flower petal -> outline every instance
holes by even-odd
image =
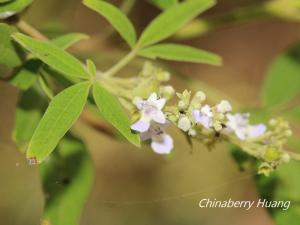
[[[142,109],[144,101],[143,100],[141,97],[135,97],[133,100],[134,105],[140,110]]]
[[[264,124],[260,124],[256,125],[250,126],[249,132],[248,136],[249,134],[249,138],[255,138],[264,134],[267,128],[266,127]]]
[[[164,106],[166,102],[167,101],[163,98],[159,99],[155,102],[156,108],[157,106],[157,109],[161,110]]]
[[[216,107],[217,111],[220,113],[226,113],[232,111],[232,107],[230,103],[226,100],[222,100]]]
[[[146,132],[150,127],[150,122],[146,121],[139,119],[141,120],[139,120],[133,124],[131,125],[131,129],[142,133],[142,132]]]
[[[155,93],[151,93],[147,100],[147,101],[152,102],[150,101],[155,102],[157,99],[157,94]]]
[[[212,110],[211,112],[211,107],[208,105],[206,105],[201,108],[201,113],[207,116],[212,117],[213,115]]]
[[[167,134],[162,134],[152,138],[151,149],[152,147],[153,151],[159,154],[169,154],[173,148],[173,140],[171,136]]]
[[[212,121],[210,117],[206,116],[201,116],[199,120],[200,121],[196,121],[201,124],[206,128],[208,129],[208,128],[212,127]]]
[[[236,128],[234,131],[236,136],[241,140],[245,140],[246,138],[246,129],[244,128]]]
[[[156,122],[162,124],[166,123],[166,119],[165,116],[162,111],[157,111],[153,116],[152,114],[152,119]]]

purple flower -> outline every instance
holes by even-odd
[[[192,114],[194,118],[196,123],[199,123],[203,125],[207,129],[212,127],[213,125],[213,113],[210,106],[206,105],[199,110],[194,110],[192,113]]]
[[[227,116],[228,122],[226,123],[227,129],[230,132],[234,132],[237,137],[242,140],[251,139],[251,138],[255,138],[264,134],[266,130],[266,126],[264,124],[250,125],[249,122],[249,113],[246,113],[242,114],[239,113],[235,114],[227,114]]]
[[[160,124],[156,123],[151,123],[151,125],[148,130],[148,131],[141,133],[141,140],[144,141],[150,139],[151,139],[151,147],[153,150],[155,152],[159,154],[169,154],[173,148],[173,141],[172,137],[168,134],[166,134],[164,130],[164,126]]]
[[[165,133],[164,129],[164,125],[167,123],[166,118],[162,110],[165,104],[166,100],[162,98],[159,100],[156,93],[152,93],[147,100],[143,100],[140,98],[136,98],[134,103],[139,110],[141,115],[140,119],[131,125],[131,129],[140,132],[142,142],[146,140],[151,139],[151,147],[153,151],[159,154],[169,154],[173,148],[173,140],[171,136]]]
[[[166,123],[166,119],[164,113],[162,112],[162,108],[163,108],[166,102],[166,100],[162,98],[160,99],[159,100],[156,93],[152,93],[147,100],[143,100],[139,98],[135,100],[135,104],[136,106],[139,110],[141,114],[141,115],[140,119],[133,124],[132,123],[131,129],[139,132],[143,132],[147,131],[150,127],[150,125],[151,121],[155,121],[157,123],[162,124]]]

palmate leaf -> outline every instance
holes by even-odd
[[[95,84],[93,87],[93,95],[94,99],[102,117],[115,127],[125,138],[133,144],[137,146],[140,146],[140,140],[138,135],[131,132],[130,125],[130,121],[126,113],[117,98],[104,88],[99,85],[100,84]]]
[[[15,29],[6,24],[2,23],[0,23],[0,64],[4,65],[8,67],[15,67],[21,65],[24,57],[23,51],[16,45],[11,37],[11,36],[15,31]]]
[[[51,67],[67,76],[81,78],[88,78],[88,74],[81,62],[73,56],[55,45],[49,42],[42,41],[34,39],[21,33],[18,33],[13,36],[16,41],[29,51],[36,57]]]
[[[136,39],[136,33],[134,28],[132,24],[125,14],[116,7],[113,5],[107,2],[100,0],[84,0],[83,3],[88,7],[93,10],[97,12],[107,19],[111,24],[124,39],[128,44],[128,45],[132,47],[135,45]]]
[[[287,51],[278,56],[275,60],[271,65],[269,70],[267,74],[266,80],[263,88],[262,95],[263,101],[265,106],[270,107],[285,103],[287,102],[300,93],[300,43],[291,48]]]
[[[187,62],[202,63],[210,64],[215,65],[220,65],[222,62],[221,57],[213,53],[212,53],[202,50],[188,46],[175,44],[159,44],[141,50],[139,51],[139,55],[149,58],[155,59],[158,58],[170,60]]]
[[[162,13],[151,22],[146,28],[143,32],[139,41],[139,46],[147,46],[156,43],[165,39],[169,37],[173,34],[180,28],[192,19],[202,12],[213,6],[215,4],[215,0],[190,0],[173,6]]]
[[[67,134],[61,141],[57,147],[55,153],[51,154],[48,159],[40,165],[40,171],[42,179],[43,190],[46,196],[42,222],[42,224],[61,225],[76,225],[80,223],[80,216],[92,186],[93,176],[93,170],[91,160],[84,144],[81,140],[69,134]]]
[[[3,0],[0,3],[0,19],[5,19],[22,11],[23,10],[32,3],[33,0],[15,0],[11,1]]]
[[[50,103],[46,111],[38,125],[31,139],[27,152],[27,158],[33,158],[39,162],[43,161],[55,148],[60,140],[66,133],[71,127],[76,120],[77,120],[85,105],[89,91],[90,86],[90,82],[84,82],[72,86],[66,89],[58,94],[54,98]]]

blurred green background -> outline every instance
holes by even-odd
[[[256,200],[258,196],[251,171],[240,172],[225,146],[220,145],[210,152],[203,146],[195,142],[192,150],[184,138],[178,131],[172,130],[176,144],[174,154],[169,157],[157,156],[147,147],[137,149],[129,144],[121,143],[97,132],[79,121],[74,128],[77,134],[83,137],[87,144],[95,166],[95,180],[93,190],[83,213],[81,223],[83,225],[105,224],[110,225],[155,225],[193,225],[197,224],[212,225],[228,224],[233,225],[247,224],[266,225],[273,224],[271,218],[265,209],[252,208],[248,211],[241,209],[200,209],[197,204],[201,198],[208,198],[246,200]],[[204,35],[183,42],[217,53],[223,57],[224,65],[220,67],[183,63],[164,63],[185,75],[209,84],[247,106],[254,107],[259,105],[261,88],[267,68],[276,55],[300,39],[300,24],[293,22],[284,22],[278,19],[265,18],[243,24],[221,28]],[[0,181],[0,224],[11,225],[40,225],[43,203],[43,197],[40,184],[37,166],[29,166],[24,156],[16,148],[11,139],[18,90],[0,81]],[[75,54],[79,55],[89,55],[92,43],[93,57],[98,59],[98,64],[107,67],[115,60],[114,56],[118,49],[118,39],[113,35],[108,41],[103,38],[109,30],[109,25],[100,17],[83,6],[80,0],[35,0],[33,5],[25,14],[25,19],[39,29],[51,35],[61,31],[70,31],[83,32],[95,37],[89,42],[80,43]],[[145,1],[139,0],[130,15],[137,27],[141,30],[159,10]],[[243,0],[219,0],[217,6],[207,12],[204,16],[215,15],[258,3],[263,1]],[[174,83],[180,91],[186,88],[185,84],[175,79]],[[140,69],[134,68],[125,72],[130,75]],[[118,4],[118,1],[110,1]]]

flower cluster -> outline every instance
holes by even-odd
[[[259,173],[267,174],[276,168],[280,164],[289,160],[289,155],[283,150],[283,146],[292,133],[288,123],[282,119],[273,119],[267,124],[250,124],[250,113],[234,113],[230,101],[224,100],[215,105],[208,105],[205,93],[199,91],[192,95],[191,91],[185,90],[181,93],[176,93],[178,100],[175,104],[170,105],[166,105],[167,101],[171,99],[175,94],[174,88],[169,85],[163,85],[161,83],[169,80],[170,74],[156,67],[149,63],[146,63],[142,71],[138,77],[134,82],[133,91],[135,97],[132,98],[133,112],[131,129],[136,132],[140,133],[141,139],[143,141],[149,140],[152,150],[159,154],[169,154],[172,150],[174,146],[172,137],[166,131],[166,127],[172,124],[184,132],[189,139],[195,139],[206,145],[209,149],[213,148],[215,144],[222,141],[226,141],[237,145],[246,152],[251,155],[262,161],[259,169]]]
[[[291,131],[288,123],[282,119],[272,119],[267,127],[265,124],[250,124],[250,113],[232,113],[232,107],[228,100],[224,100],[213,106],[206,104],[206,95],[200,91],[196,93],[193,97],[190,91],[185,90],[181,93],[176,94],[179,99],[176,105],[166,106],[167,99],[161,96],[161,92],[157,93],[151,93],[146,100],[140,97],[135,97],[133,102],[137,110],[137,118],[132,125],[131,129],[140,133],[142,141],[151,140],[151,146],[154,152],[161,154],[169,154],[173,148],[173,140],[171,136],[165,132],[165,127],[172,123],[188,135],[189,138],[199,140],[209,148],[212,148],[217,142],[224,141],[228,141],[239,146],[246,152],[262,161],[258,172],[266,174],[275,169],[280,163],[289,161],[289,155],[283,151],[283,145],[291,134]]]

